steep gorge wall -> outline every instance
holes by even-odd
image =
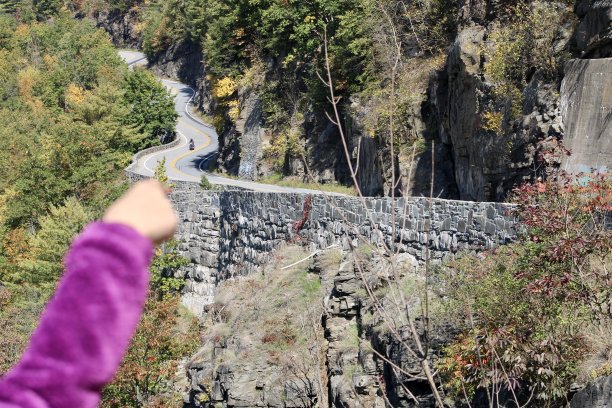
[[[363,203],[359,198],[340,196],[264,193],[241,191],[212,192],[201,190],[196,184],[182,183],[172,192],[172,199],[179,214],[180,226],[177,238],[181,243],[180,249],[192,263],[182,271],[187,283],[184,303],[197,314],[201,313],[205,305],[211,304],[217,283],[231,278],[250,274],[268,262],[273,251],[286,242],[306,243],[313,252],[336,244],[346,250],[367,243],[383,246],[395,245],[399,252],[408,254],[419,263],[424,263],[426,246],[431,249],[431,257],[436,263],[463,250],[482,250],[513,241],[516,236],[515,218],[511,215],[512,206],[507,204],[433,200],[430,212],[428,198],[399,198],[394,208],[391,198],[369,198]]]
[[[564,159],[563,168],[571,173],[589,172],[593,169],[602,173],[609,172],[612,165],[612,57],[603,59],[573,60],[566,65],[566,75],[561,90],[561,106],[562,116],[566,125],[564,141],[565,146],[571,151],[572,155]]]
[[[562,140],[573,154],[562,163],[554,157],[550,164],[568,169],[609,169],[611,160],[610,145],[612,134],[610,117],[612,73],[612,0],[580,0],[575,3],[573,18],[563,22],[549,45],[560,55],[565,53],[574,57],[555,81],[537,71],[526,74],[529,81],[522,93],[522,115],[505,122],[501,131],[493,132],[483,128],[483,117],[493,106],[493,86],[485,71],[486,57],[483,52],[500,21],[504,1],[467,0],[459,3],[457,10],[459,25],[458,35],[449,50],[443,68],[430,78],[427,92],[409,108],[403,124],[427,147],[417,156],[413,169],[406,155],[397,158],[395,173],[404,176],[400,190],[412,195],[429,195],[431,157],[435,160],[435,195],[443,198],[479,201],[503,201],[516,185],[545,176],[547,154]],[[227,171],[245,178],[256,179],[272,171],[263,159],[263,151],[270,138],[262,108],[261,82],[275,71],[275,63],[268,60],[266,71],[257,73],[254,84],[238,88],[237,97],[240,104],[240,116],[234,121],[229,121],[221,135],[218,163]],[[366,195],[379,196],[390,192],[391,166],[389,146],[380,138],[371,138],[362,122],[372,109],[372,100],[353,94],[344,107],[344,119],[347,129],[349,151],[355,166],[359,166],[358,180]],[[299,129],[311,176],[321,182],[349,182],[348,168],[337,130],[320,112],[303,112],[303,118],[295,126]],[[197,43],[173,43],[152,61],[152,68],[160,75],[179,78],[197,89],[195,103],[204,114],[213,115],[217,110],[201,49]],[[130,14],[124,17],[97,15],[98,24],[110,31],[116,44],[137,44],[135,27],[138,19]],[[304,176],[306,169],[300,158],[287,161],[284,171],[289,175]],[[550,10],[567,7],[561,2],[549,2],[544,6]],[[431,153],[430,141],[435,141],[435,153]]]

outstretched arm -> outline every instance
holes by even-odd
[[[66,270],[55,295],[49,304],[21,362],[0,381],[0,408],[97,407],[103,387],[112,379],[125,353],[142,313],[148,285],[148,268],[153,252],[153,244],[172,235],[177,221],[158,183],[149,182],[137,185],[108,211],[103,222],[90,225],[74,243],[66,259]]]

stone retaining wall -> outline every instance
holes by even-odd
[[[512,242],[516,236],[516,220],[510,213],[513,207],[507,204],[433,200],[430,207],[429,200],[422,198],[398,199],[394,207],[391,198],[367,198],[364,205],[360,199],[352,197],[297,194],[264,193],[241,191],[203,191],[194,183],[179,183],[171,194],[181,222],[177,236],[181,243],[180,250],[192,263],[181,272],[187,281],[184,304],[196,313],[201,313],[203,307],[212,301],[216,284],[224,280],[253,273],[270,260],[271,253],[285,242],[304,243],[313,251],[335,245],[347,249],[367,243],[396,248],[399,252],[410,254],[420,263],[424,263],[427,244],[431,250],[431,257],[436,263],[463,250],[477,251]],[[304,207],[308,200],[311,204],[311,210]]]

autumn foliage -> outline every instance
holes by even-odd
[[[462,329],[462,333],[447,349],[439,366],[444,376],[448,391],[457,398],[469,401],[479,392],[491,401],[503,392],[521,405],[560,406],[565,403],[571,384],[575,381],[584,360],[597,351],[586,334],[596,330],[606,331],[605,327],[610,325],[612,284],[610,272],[612,236],[610,215],[612,208],[612,181],[609,175],[596,175],[573,177],[563,175],[557,179],[523,186],[515,190],[516,214],[524,227],[516,243],[479,256],[467,256],[451,265],[445,277],[448,284],[442,289],[449,298],[449,314]]]

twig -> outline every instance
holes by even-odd
[[[322,250],[319,250],[313,253],[307,257],[290,265],[281,268],[281,270],[286,270],[290,268],[300,264],[312,258],[318,254],[327,250],[335,248],[340,246],[337,244],[328,247]]]

